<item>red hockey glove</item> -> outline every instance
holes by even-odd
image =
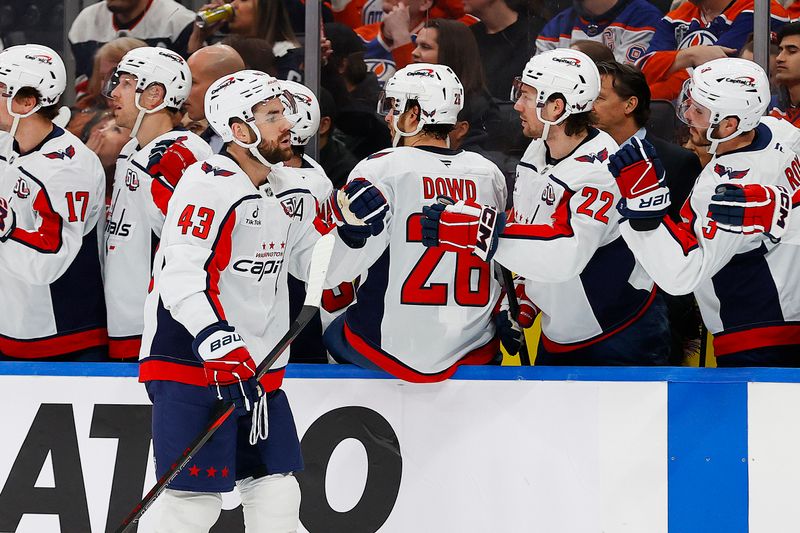
[[[670,194],[666,185],[664,168],[653,146],[646,141],[634,137],[628,144],[609,157],[608,169],[615,178],[623,198],[616,207],[622,216],[632,220],[646,220],[650,222],[631,225],[638,230],[654,229],[666,213],[670,203]]]
[[[15,226],[15,214],[13,209],[5,198],[0,198],[0,241],[5,241],[13,230]]]
[[[162,141],[156,144],[150,154],[147,170],[152,175],[161,175],[174,187],[180,179],[186,169],[197,161],[194,153],[185,146],[182,142],[187,137],[180,137],[175,140]]]
[[[225,322],[219,322],[206,328],[198,334],[193,343],[193,351],[203,362],[208,384],[219,400],[234,403],[240,415],[251,411],[259,400],[260,392],[255,378],[256,366],[241,337]]]
[[[506,214],[490,206],[482,206],[472,201],[452,203],[452,199],[440,196],[439,203],[423,208],[422,229],[422,243],[428,247],[440,247],[448,251],[461,252],[470,251],[484,261],[490,261],[497,249],[498,239],[505,226]]]
[[[715,220],[719,229],[733,233],[748,234],[763,233],[774,242],[778,242],[787,229],[792,209],[792,202],[788,191],[782,186],[751,184],[742,185],[722,184],[717,186],[709,208],[711,218]]]

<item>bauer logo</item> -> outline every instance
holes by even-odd
[[[552,58],[552,61],[564,64],[575,67],[579,67],[581,63],[580,59],[572,57],[556,57],[558,56]]]
[[[37,54],[35,55],[26,55],[25,58],[30,60],[39,62],[44,64],[51,65],[52,63],[52,57],[48,55],[44,54]]]
[[[411,77],[427,77],[431,78],[435,77],[434,69],[425,68],[423,69],[418,69],[414,71],[409,72],[407,75]]]

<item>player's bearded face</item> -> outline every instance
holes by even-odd
[[[516,86],[517,91],[515,95],[516,97],[514,108],[519,114],[523,133],[527,138],[540,138],[543,132],[544,125],[538,117],[536,112],[537,90],[530,86],[521,83]]]
[[[269,163],[274,164],[289,160],[293,155],[291,143],[291,124],[284,114],[284,107],[279,98],[273,98],[267,102],[260,104],[254,109],[255,125],[259,130],[262,140],[258,147],[258,151]]]

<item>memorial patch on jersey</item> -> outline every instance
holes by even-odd
[[[304,205],[303,198],[295,196],[281,200],[281,205],[283,208],[285,213],[291,218],[303,218],[303,206]]]
[[[720,164],[715,164],[714,171],[717,174],[721,177],[727,176],[731,179],[740,179],[745,177],[748,173],[750,169],[738,170],[734,170],[730,167],[726,167]]]
[[[608,152],[607,148],[603,148],[600,152],[588,154],[576,157],[575,160],[579,162],[584,162],[588,163],[601,162],[599,163],[605,162],[608,158]]]
[[[30,194],[30,190],[27,183],[24,179],[20,177],[16,183],[13,191],[20,199],[24,199],[28,198]]]
[[[52,152],[43,154],[45,158],[52,159],[58,159],[62,160],[66,158],[67,159],[72,159],[76,152],[74,146],[71,145],[63,150],[59,150]]]
[[[227,177],[232,176],[234,172],[224,169],[220,167],[216,167],[206,162],[201,164],[201,169],[207,174],[212,174],[215,176]]]
[[[137,173],[133,170],[129,168],[126,172],[125,180],[125,184],[130,191],[134,191],[137,190],[140,184]]]

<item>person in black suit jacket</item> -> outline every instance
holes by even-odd
[[[665,177],[671,198],[671,205],[668,214],[676,221],[680,222],[680,210],[687,199],[702,168],[700,161],[695,153],[661,138],[658,133],[669,135],[673,132],[651,132],[646,130],[645,125],[650,115],[650,89],[643,74],[635,67],[614,62],[602,62],[597,65],[601,76],[601,91],[593,106],[594,116],[598,128],[610,134],[622,146],[633,136],[643,138],[654,146],[665,169]],[[679,365],[685,361],[686,356],[700,347],[701,321],[694,297],[690,295],[678,296],[665,295],[672,333],[671,364]]]
[[[614,62],[602,62],[597,65],[601,75],[601,87],[600,94],[593,106],[595,120],[598,128],[610,134],[621,147],[633,136],[645,139],[654,146],[665,168],[667,185],[670,190],[671,202],[669,213],[677,222],[681,219],[679,213],[702,169],[699,159],[693,152],[658,137],[671,132],[652,132],[644,129],[650,114],[650,89],[643,74],[635,67]]]

